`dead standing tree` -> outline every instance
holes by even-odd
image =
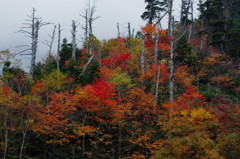
[[[51,35],[48,35],[50,39],[51,40],[45,40],[43,43],[48,46],[49,50],[48,55],[50,58],[52,55],[52,48],[56,34],[56,27],[58,26],[54,25],[53,31]]]
[[[59,63],[60,57],[59,59],[60,54],[59,56],[60,52],[61,42],[60,43],[61,39],[61,26],[59,23],[58,28],[58,39],[57,52],[57,56],[56,61],[57,59],[57,70],[60,71],[60,70],[59,66],[60,68]]]
[[[93,54],[93,22],[100,18],[101,17],[97,16],[95,17],[94,15],[96,11],[96,9],[95,0],[93,2],[91,6],[91,0],[89,0],[89,16],[88,20],[89,28],[89,53],[92,54]]]
[[[95,16],[96,11],[96,7],[95,2],[94,0],[92,4],[91,1],[92,0],[89,0],[87,6],[86,10],[85,8],[82,15],[81,13],[80,15],[83,19],[84,17],[85,22],[85,26],[81,27],[84,29],[84,37],[85,35],[84,39],[85,47],[88,51],[90,55],[91,54],[93,53],[93,37],[94,39],[93,30],[93,22],[100,18],[100,16]]]
[[[30,55],[31,57],[31,61],[29,74],[32,78],[35,67],[35,63],[37,51],[38,43],[38,35],[40,27],[51,23],[42,22],[42,19],[38,17],[35,16],[35,12],[36,10],[37,9],[33,8],[31,17],[28,14],[28,17],[29,19],[24,20],[26,21],[26,23],[22,23],[23,27],[19,30],[19,32],[25,34],[27,38],[28,37],[31,38],[31,45],[23,45],[19,47],[27,47],[27,48],[19,52],[20,55]],[[25,53],[26,52],[28,53]]]
[[[87,43],[88,39],[88,30],[89,32],[88,25],[88,16],[89,18],[88,13],[88,8],[84,9],[82,14],[78,14],[83,18],[84,18],[85,22],[85,26],[82,26],[82,28],[84,31],[84,48],[88,50],[88,48],[89,48]]]
[[[185,34],[186,30],[182,31],[178,37],[176,38],[174,35],[174,31],[175,21],[173,15],[172,17],[173,0],[168,0],[168,31],[168,35],[170,38],[170,58],[169,63],[170,71],[169,88],[169,95],[170,93],[169,100],[170,102],[173,106],[174,98],[174,72],[175,68],[174,61],[174,54],[177,44],[176,44]],[[169,112],[169,127],[171,131],[172,118],[172,114],[173,114],[174,107],[172,107]]]
[[[86,69],[91,62],[94,56],[93,51],[93,42],[94,38],[93,31],[93,22],[100,18],[99,16],[95,16],[96,9],[95,0],[94,0],[92,4],[91,5],[91,0],[89,0],[88,4],[88,8],[86,9],[85,10],[85,14],[83,15],[80,14],[80,16],[81,16],[85,19],[86,25],[84,28],[85,28],[85,39],[88,41],[85,41],[85,43],[87,47],[87,49],[90,55],[92,55],[89,59],[85,66],[84,66],[83,70],[81,74],[82,76],[85,73]]]
[[[191,1],[191,5],[190,6],[191,10],[190,15],[191,13],[191,23],[189,31],[188,42],[189,43],[192,36],[193,30],[193,25],[194,21],[193,14],[194,9],[193,6],[193,1]]]
[[[76,57],[76,50],[77,46],[76,41],[76,34],[77,30],[75,29],[79,26],[77,25],[76,24],[75,20],[72,20],[72,28],[71,32],[72,36],[72,58],[74,61],[75,63]]]

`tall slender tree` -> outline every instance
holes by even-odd
[[[28,16],[29,20],[28,18],[25,23],[21,23],[23,24],[23,27],[18,31],[21,33],[22,33],[31,38],[31,45],[22,45],[22,47],[26,47],[27,48],[19,52],[20,55],[30,55],[31,57],[31,62],[30,69],[29,73],[32,78],[35,68],[35,62],[37,53],[38,41],[39,31],[40,27],[51,23],[43,22],[41,18],[35,16],[36,9],[34,7],[32,10],[32,15]],[[22,54],[25,52],[27,52],[26,54]]]

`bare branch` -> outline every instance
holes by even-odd
[[[163,18],[168,14],[168,11],[166,11],[163,16],[162,15],[154,25],[155,26],[159,23],[160,23]]]
[[[29,45],[23,45],[20,47],[27,47],[27,49],[21,51],[16,54],[25,55],[30,55],[32,56],[31,60],[30,73],[29,71],[30,76],[32,76],[35,68],[35,61],[37,52],[38,42],[38,34],[40,27],[44,26],[45,25],[52,24],[48,22],[42,22],[42,19],[38,17],[35,16],[35,12],[36,10],[34,7],[32,10],[32,15],[28,15],[26,16],[30,19],[25,19],[26,22],[22,23],[23,26],[22,26],[18,32],[25,34],[26,37],[31,38],[31,46]],[[28,52],[26,51],[31,51],[31,53],[27,54],[21,54],[24,52]]]
[[[91,62],[94,56],[92,55],[89,59],[87,63],[83,69],[83,70],[80,75],[84,75],[85,72],[88,66]]]

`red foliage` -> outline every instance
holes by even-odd
[[[131,104],[131,109],[132,113],[131,113],[134,117],[134,119],[138,119],[142,121],[142,122],[149,123],[153,122],[153,118],[157,116],[154,115],[157,115],[157,108],[155,104],[154,103],[154,96],[150,93],[145,93],[143,89],[141,88],[135,88],[130,90],[126,93],[128,94],[126,101]]]
[[[211,104],[212,104],[214,108],[212,111],[216,116],[220,122],[222,126],[223,131],[228,132],[239,132],[240,128],[240,121],[239,123],[240,118],[239,113],[240,115],[240,105],[236,104],[229,100],[224,98],[212,98],[211,100]]]
[[[131,58],[131,54],[129,53],[118,53],[120,54],[111,57],[107,57],[107,58],[101,60],[101,64],[105,66],[108,66],[121,67],[125,61]]]
[[[120,37],[118,37],[117,40],[122,43],[126,42],[126,38]]]
[[[170,76],[170,75],[169,71],[168,66],[164,65],[166,64],[161,64],[160,67],[161,71],[160,72],[160,82],[167,82],[169,80]],[[156,75],[158,70],[158,65],[156,64],[152,64],[152,68],[154,72],[153,74]]]
[[[114,114],[114,108],[120,101],[116,96],[116,91],[113,86],[104,80],[100,79],[95,82],[91,85],[87,85],[82,88],[80,88],[76,91],[76,95],[73,96],[72,100],[72,104],[78,107],[83,109],[87,112],[91,114],[91,119],[95,120],[102,123],[111,122],[111,120]]]
[[[168,110],[170,110],[172,108],[177,111],[186,110],[191,110],[197,107],[202,107],[206,103],[204,95],[200,94],[200,93],[196,88],[190,87],[188,87],[188,88],[185,93],[184,93],[173,102],[171,103],[167,103],[163,104],[163,108],[164,107]]]
[[[93,85],[89,85],[90,88],[91,86],[93,91],[92,93],[97,97],[103,100],[106,99],[112,98],[115,94],[116,90],[115,92],[113,85],[109,84],[109,83],[102,79],[99,79],[101,80],[97,80],[96,83],[95,81]]]
[[[155,45],[154,41],[152,40],[154,39],[147,39],[145,42],[145,47],[149,49],[154,49]]]

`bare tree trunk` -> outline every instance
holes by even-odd
[[[53,43],[54,43],[54,39],[56,34],[56,25],[54,25],[54,29],[53,30],[51,38],[50,36],[51,39],[49,49],[49,56],[51,56]]]
[[[157,28],[156,30],[155,43],[154,57],[154,63],[157,64],[158,56],[158,50],[159,52],[158,48],[159,36]]]
[[[35,11],[36,11],[33,7],[32,15],[27,17],[31,18],[26,20],[27,22],[22,24],[25,25],[21,28],[19,32],[23,33],[30,37],[32,41],[31,44],[31,46],[27,45],[21,45],[26,47],[29,47],[28,48],[20,52],[19,51],[20,55],[31,55],[31,59],[29,75],[32,77],[34,72],[35,67],[35,63],[37,50],[38,38],[38,34],[40,27],[51,23],[46,23],[42,22],[41,18],[39,18],[35,17]],[[31,53],[26,54],[22,54],[23,52],[27,52],[25,51],[31,51]],[[27,29],[31,29],[31,31],[25,30]],[[28,22],[30,21],[31,23]]]
[[[82,148],[82,159],[84,159],[85,149],[85,139],[86,135],[84,133],[83,137]],[[85,115],[83,121],[83,126],[85,126],[86,119],[87,115]]]
[[[7,152],[8,146],[8,131],[7,116],[7,106],[5,109],[4,124],[4,153],[3,158],[6,159]]]
[[[26,130],[22,130],[23,135],[22,138],[23,136],[22,141],[20,151],[19,159],[22,159],[23,151],[26,137],[27,132],[27,128]]]
[[[94,0],[92,7],[91,5],[91,1],[89,0],[89,19],[88,17],[89,21],[89,52],[92,56],[93,52],[93,31],[92,26],[93,22],[99,18],[100,18],[99,16],[95,17],[94,18],[94,14],[96,11],[95,1]]]
[[[118,134],[119,132],[118,143],[118,158],[120,159],[121,158],[122,146],[122,127],[119,123],[119,130]]]
[[[52,48],[54,41],[54,39],[56,35],[56,26],[55,24],[53,30],[52,35],[49,35],[50,39],[50,41],[46,40],[45,40],[44,44],[48,46],[49,48],[49,54],[48,55],[49,57],[52,56]]]
[[[5,156],[7,156],[8,142],[8,116],[7,118],[8,114],[8,105],[9,104],[5,105],[4,120],[3,127],[4,125],[4,145],[5,143],[4,148],[4,152],[3,159],[4,159],[8,158]],[[10,101],[10,94],[8,97],[9,101]]]
[[[72,149],[72,158],[75,159],[75,148],[73,144]]]
[[[35,25],[35,10],[36,12],[35,8],[33,8],[32,15],[32,25],[31,23],[32,27],[32,36],[31,34],[32,42],[31,48],[32,50],[32,56],[31,60],[30,71],[29,73],[32,78],[33,74],[33,73],[35,65],[36,52],[35,51],[35,41],[36,43],[35,36],[35,30],[37,25]]]
[[[34,27],[35,29],[35,30],[32,47],[32,55],[31,64],[30,71],[30,75],[32,78],[35,68],[35,64],[36,58],[37,48],[38,38],[38,34],[40,22],[37,20]]]
[[[30,116],[28,115],[24,115],[26,114],[22,113],[21,125],[22,135],[22,141],[20,150],[19,159],[22,159],[24,147],[27,133],[28,131],[29,125],[28,121],[30,120]],[[31,107],[32,105],[32,103],[31,98],[28,103],[28,107]]]
[[[71,29],[72,37],[72,57],[75,62],[76,58],[76,24],[74,20],[72,22],[72,31]]]
[[[88,50],[90,55],[94,54],[93,53],[92,47],[93,33],[91,32],[93,32],[92,28],[93,18],[94,10],[92,10],[91,4],[91,0],[89,0],[89,19],[88,17],[89,21],[87,22],[89,22],[88,26],[89,24],[89,34],[88,38],[89,36],[89,41],[88,46],[89,44],[89,50]]]
[[[89,8],[83,10],[86,11],[82,14],[79,15],[83,18],[84,18],[85,22],[85,26],[82,26],[82,28],[84,31],[84,48],[88,50],[89,50],[89,44],[87,43],[89,43],[88,39],[89,39],[88,35],[89,37],[88,28],[88,24],[89,20],[88,17],[89,19],[88,9]]]
[[[141,59],[141,66],[142,76],[144,76],[145,72],[145,38],[142,38],[142,46]]]
[[[200,50],[202,50],[203,46],[203,31],[204,19],[202,19],[201,28],[201,37],[200,46]]]
[[[193,18],[193,2],[191,2],[191,23],[189,32],[188,43],[190,42],[192,36],[193,28],[194,19]]]
[[[131,37],[131,30],[130,21],[128,24],[128,36]]]
[[[170,74],[169,89],[170,97],[169,99],[171,104],[173,104],[174,96],[174,50],[173,29],[174,23],[173,25],[174,20],[173,16],[170,23],[171,25],[170,40],[171,38],[170,47],[170,63],[169,61],[170,65]],[[169,116],[169,124],[171,129],[172,116],[172,113],[174,108],[173,107],[170,109]]]
[[[57,55],[57,67],[58,73],[60,71],[60,67],[59,63],[60,57],[59,58],[60,54],[60,50],[61,44],[60,45],[61,37],[61,27],[59,23],[58,28],[58,42]]]
[[[119,23],[117,23],[117,25],[118,37],[120,37],[120,30]]]
[[[185,1],[183,0],[182,1],[181,5],[180,18],[180,22],[179,31],[181,34],[182,30],[182,25],[183,21],[182,23],[183,17],[183,13]]]
[[[157,104],[157,100],[159,95],[159,85],[160,81],[161,67],[160,68],[161,64],[159,62],[158,67],[157,76],[156,87],[155,98],[155,102],[154,100],[155,104]]]
[[[153,24],[153,1],[154,0],[150,1],[150,9],[149,22],[147,23],[152,24]]]
[[[100,18],[99,16],[95,17],[94,18],[94,14],[96,11],[95,0],[93,2],[93,4],[91,4],[91,0],[89,0],[87,6],[86,10],[85,8],[85,12],[86,13],[82,14],[79,15],[85,19],[85,27],[81,27],[85,30],[85,47],[88,51],[88,53],[92,55],[93,53],[93,30],[92,28],[93,22],[99,18]]]
[[[169,15],[168,20],[168,34],[170,37],[172,30],[171,32],[172,26],[172,14],[173,0],[168,0],[168,17]]]
[[[84,74],[88,66],[91,62],[94,56],[92,55],[89,59],[87,63],[83,69],[83,72],[82,70],[81,75],[85,75]]]
[[[159,90],[160,74],[161,70],[160,69],[160,63],[158,62],[159,54],[158,55],[159,49],[158,50],[159,35],[157,27],[156,29],[155,44],[154,57],[155,55],[154,59],[154,63],[158,65],[157,78],[156,84],[155,97],[155,104],[157,104],[158,95],[159,93],[158,94]]]
[[[86,8],[85,15],[85,41],[87,46],[85,47],[88,48],[88,37],[89,39],[88,34],[88,11]]]
[[[185,28],[187,23],[189,11],[190,6],[191,2],[191,0],[188,0],[186,11],[186,17],[184,21],[184,30]]]

